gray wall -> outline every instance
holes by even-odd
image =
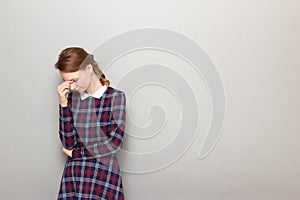
[[[126,200],[174,199],[237,200],[242,199],[285,200],[300,199],[300,173],[299,145],[300,111],[299,77],[300,70],[299,51],[300,53],[299,0],[277,0],[185,1],[102,1],[98,0],[80,1],[33,1],[1,1],[0,11],[1,29],[1,128],[0,152],[1,158],[0,199],[6,200],[21,199],[27,200],[37,199],[50,200],[56,198],[64,163],[66,158],[61,152],[61,146],[58,136],[58,102],[55,87],[62,81],[53,66],[60,51],[67,46],[81,46],[92,53],[103,42],[120,33],[146,27],[173,30],[186,36],[201,46],[212,60],[222,79],[226,95],[226,116],[222,134],[210,154],[203,159],[198,159],[199,150],[209,126],[212,109],[208,91],[205,87],[205,80],[197,77],[190,77],[189,81],[197,96],[200,110],[198,128],[195,139],[182,156],[170,165],[148,173],[123,172],[123,182]],[[142,127],[151,124],[151,102],[159,103],[164,109],[173,109],[158,101],[170,97],[169,103],[176,107],[175,100],[158,85],[154,84],[143,88],[156,96],[149,97],[150,101],[142,105],[143,90],[131,96],[127,90],[128,111],[127,119]],[[172,127],[177,130],[179,126],[176,117],[180,111],[175,109],[174,113],[166,115],[169,121],[164,128],[166,134],[145,144],[145,140],[127,142],[123,147],[134,152],[154,151],[174,137]],[[133,54],[115,63],[106,73],[115,88],[125,89],[125,85],[118,84],[122,75],[118,73],[127,67],[143,63],[155,62],[155,52],[144,51]],[[121,168],[126,166],[126,157],[121,157]],[[174,69],[179,62],[170,58]],[[185,71],[188,76],[194,75],[187,67]],[[158,58],[168,60],[164,54],[160,53]],[[126,128],[129,135],[132,128],[130,123]],[[136,135],[143,132],[131,132]],[[195,119],[180,119],[189,121]]]

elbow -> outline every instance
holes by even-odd
[[[121,146],[117,146],[119,147],[116,147],[114,153],[116,154],[121,150]]]

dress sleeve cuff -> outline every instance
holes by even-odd
[[[96,157],[88,151],[85,147],[81,147],[79,148],[73,148],[72,155],[72,159],[77,160],[81,160],[92,159]]]
[[[72,158],[74,159],[82,157],[81,156],[81,149],[79,148],[74,148],[72,152]]]
[[[59,113],[61,117],[69,117],[71,113],[70,108],[67,106],[61,106],[59,103]]]

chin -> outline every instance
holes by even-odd
[[[85,90],[82,88],[80,88],[75,90],[79,93],[83,93]]]

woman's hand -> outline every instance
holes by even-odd
[[[62,150],[64,153],[70,157],[72,157],[72,151],[74,150],[70,149],[72,150],[69,150],[65,148],[62,149]]]
[[[59,102],[61,106],[66,107],[68,103],[68,96],[70,89],[71,85],[73,81],[64,81],[64,82],[57,86],[57,91],[59,98]]]

